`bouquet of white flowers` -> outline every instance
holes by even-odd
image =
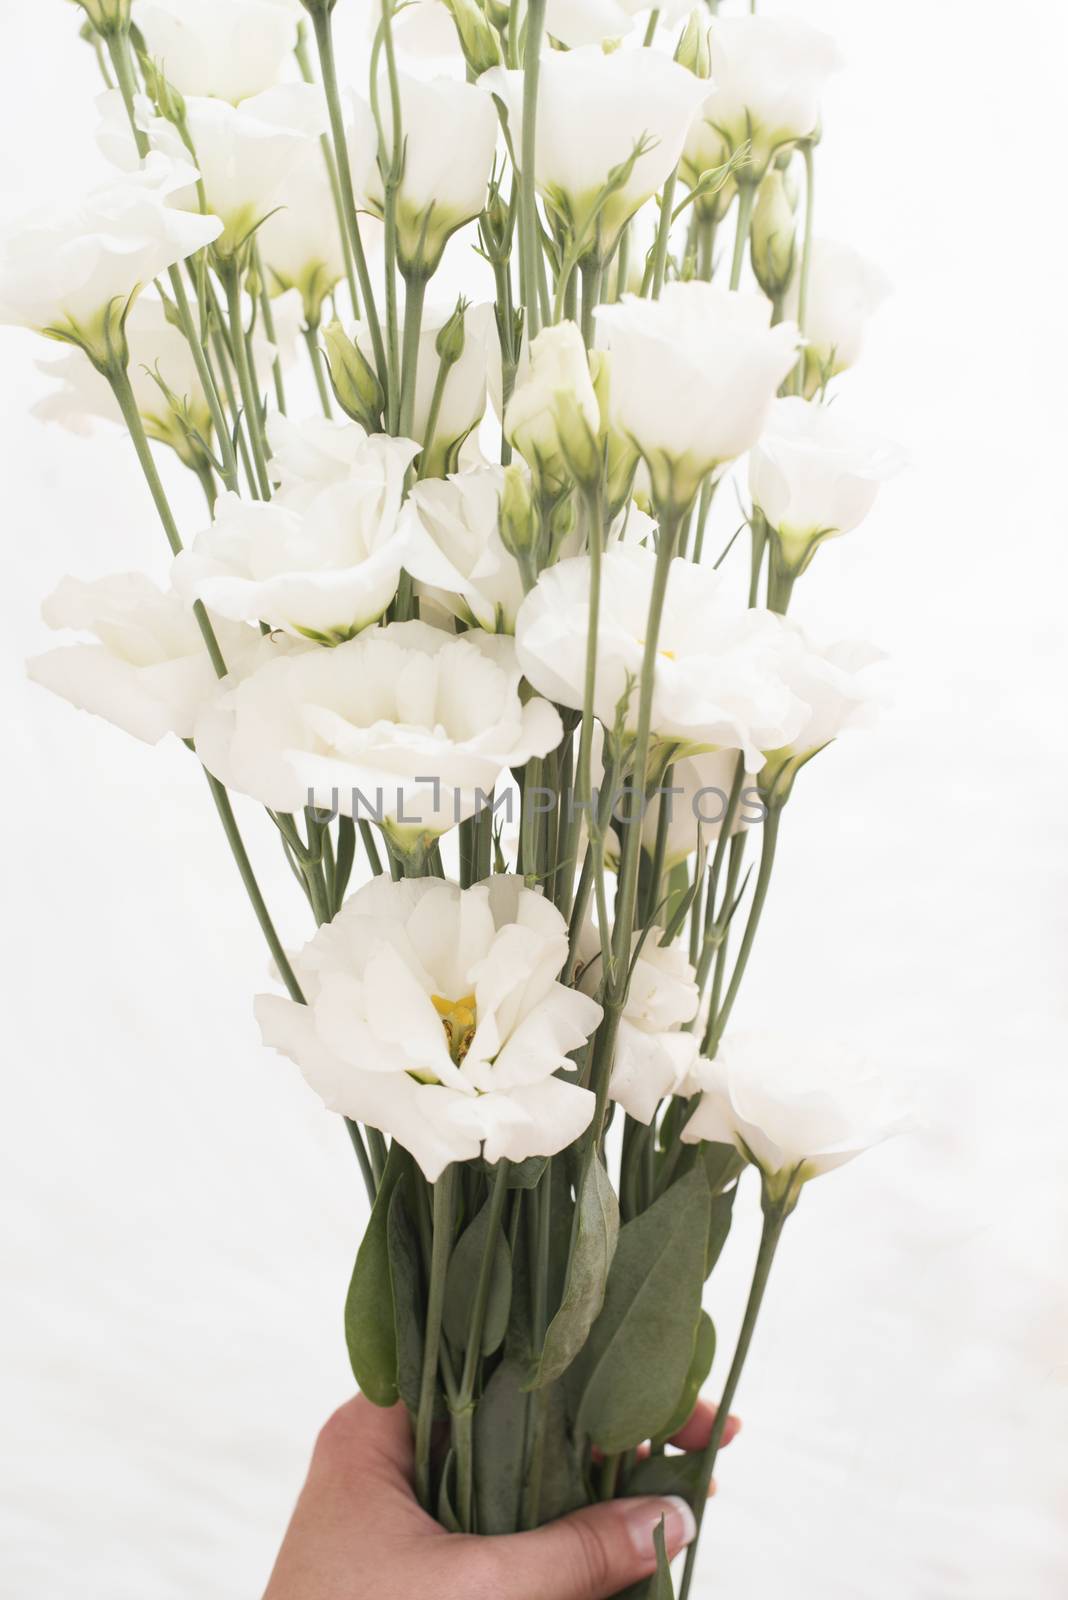
[[[690,1544],[679,1594],[690,1594],[700,1517],[775,1252],[805,1183],[888,1135],[902,1119],[877,1077],[847,1046],[733,1032],[732,1016],[771,887],[776,852],[801,770],[865,713],[870,649],[812,636],[790,607],[820,545],[860,524],[897,455],[827,404],[828,384],[857,358],[864,320],[884,291],[875,269],[812,231],[820,97],[837,49],[806,22],[761,17],[605,0],[77,0],[104,78],[100,140],[117,171],[103,188],[24,220],[0,241],[0,315],[67,344],[44,415],[117,419],[128,431],[175,561],[167,593],[139,573],[62,584],[45,606],[49,624],[86,635],[33,661],[36,680],[149,743],[174,734],[200,763],[281,986],[255,1002],[262,1034],[346,1123],[372,1206],[344,1311],[353,1372],[367,1398],[411,1412],[418,1498],[448,1530],[496,1534],[531,1528],[602,1498],[649,1495],[687,1507],[648,1553],[649,1594],[673,1594],[669,1555]],[[716,1332],[701,1303],[749,1166],[760,1186],[764,1223],[749,1302],[707,1444],[689,1455],[671,1449],[713,1364]],[[265,807],[315,926],[303,950],[283,949],[230,805],[233,791]],[[188,546],[178,530],[151,441],[200,479],[208,513]],[[748,539],[713,552],[715,497],[730,466],[748,454]],[[365,26],[359,88],[341,87],[334,23]],[[300,418],[289,402],[304,388],[320,412]]]

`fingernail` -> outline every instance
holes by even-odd
[[[620,1502],[626,1509],[627,1530],[636,1553],[645,1561],[655,1557],[655,1532],[663,1521],[666,1551],[670,1558],[690,1544],[696,1536],[696,1521],[690,1506],[680,1497],[671,1496],[660,1499],[646,1499]]]

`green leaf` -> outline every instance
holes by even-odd
[[[459,1351],[466,1347],[473,1303],[487,1243],[491,1204],[488,1199],[459,1239],[451,1255],[446,1280],[444,1307],[444,1328],[450,1343]],[[482,1355],[488,1355],[497,1350],[503,1341],[508,1322],[512,1288],[512,1267],[510,1250],[503,1230],[498,1226],[493,1247],[492,1274],[482,1334]]]
[[[714,1198],[734,1183],[744,1170],[746,1162],[733,1145],[717,1143],[702,1142],[699,1147],[701,1161],[704,1165],[710,1191]]]
[[[618,1600],[674,1600],[674,1590],[666,1547],[663,1520],[654,1531],[654,1542],[657,1558],[657,1570],[653,1576],[625,1590]]]
[[[523,1452],[521,1448],[526,1420],[527,1401],[521,1387],[526,1368],[522,1362],[506,1357],[495,1370],[476,1408],[474,1422],[474,1475],[477,1524],[480,1533],[490,1535],[513,1533],[518,1528],[523,1469]]]
[[[388,1158],[379,1191],[357,1255],[345,1307],[345,1334],[353,1372],[361,1392],[375,1404],[386,1408],[397,1402],[397,1351],[387,1232],[389,1210],[395,1189],[410,1169],[410,1157],[394,1142]]]
[[[666,1442],[686,1424],[695,1409],[700,1391],[712,1367],[716,1346],[716,1336],[714,1326],[706,1312],[702,1311],[696,1329],[693,1355],[682,1393],[670,1421],[664,1426],[654,1444]]]
[[[732,1225],[734,1200],[737,1194],[738,1185],[734,1184],[730,1189],[712,1199],[710,1209],[708,1241],[706,1256],[706,1278],[710,1275],[716,1265],[724,1247]]]
[[[578,1199],[575,1244],[561,1303],[548,1329],[542,1353],[529,1386],[539,1388],[561,1376],[580,1352],[603,1306],[609,1274],[619,1235],[619,1212],[617,1198],[601,1160],[596,1155],[591,1162]]]
[[[418,1244],[406,1207],[406,1185],[400,1182],[395,1189],[390,1203],[387,1221],[387,1236],[396,1351],[396,1384],[400,1397],[413,1415],[418,1410],[423,1361],[423,1303],[421,1265]]]
[[[437,1510],[437,1521],[450,1533],[462,1533],[462,1529],[453,1507],[453,1500],[451,1485],[455,1478],[456,1466],[455,1451],[450,1448],[443,1467],[439,1488]]]
[[[604,1306],[567,1378],[575,1409],[575,1429],[608,1455],[625,1451],[660,1433],[673,1414],[690,1368],[701,1307],[708,1233],[709,1195],[704,1165],[699,1163],[647,1210],[622,1228],[608,1280]]]
[[[692,1503],[701,1483],[703,1460],[700,1451],[687,1453],[655,1454],[641,1459],[626,1474],[622,1488],[623,1497],[645,1496],[662,1497],[676,1495]]]

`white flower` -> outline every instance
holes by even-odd
[[[542,330],[529,347],[529,365],[517,382],[505,413],[504,433],[536,475],[562,485],[571,480],[567,455],[593,453],[599,463],[596,446],[600,425],[600,408],[594,388],[582,335],[576,324],[568,320]]]
[[[608,1094],[634,1119],[649,1126],[662,1100],[679,1091],[690,1076],[697,1058],[699,1043],[697,1036],[681,1029],[697,1015],[700,998],[693,968],[680,947],[659,944],[661,930],[654,927],[646,937],[636,932],[631,947],[633,963],[626,1002],[619,1024]],[[602,979],[602,965],[591,928],[583,936],[582,949],[586,959],[579,984],[585,993],[597,995]]]
[[[382,823],[399,846],[415,848],[473,814],[504,772],[555,748],[563,735],[559,715],[545,700],[521,701],[513,641],[479,632],[457,637],[416,621],[372,629],[335,649],[312,647],[272,662],[234,685],[224,681],[216,700],[198,720],[195,735],[198,753],[208,769],[229,786],[285,813],[302,809],[312,793],[318,806]]]
[[[137,171],[109,180],[72,205],[39,210],[7,226],[0,235],[0,321],[22,325],[85,345],[97,360],[106,361],[115,349],[120,321],[137,292],[172,265],[217,238],[222,226],[217,216],[190,216],[169,204],[175,193],[196,179],[189,162],[175,162],[151,153]]]
[[[220,99],[189,97],[186,101],[186,123],[194,149],[208,208],[223,220],[223,232],[214,245],[219,256],[231,257],[280,202],[281,191],[288,174],[302,162],[311,147],[319,152],[319,137],[327,126],[325,105],[316,87],[302,83],[280,85],[234,105]],[[186,148],[175,126],[152,114],[149,101],[141,96],[137,103],[138,121],[156,148],[176,158]],[[103,97],[102,146],[120,164],[129,145],[129,132],[115,120],[124,114],[117,93]],[[191,186],[175,197],[175,203],[193,212],[199,209],[198,189]]]
[[[764,795],[787,796],[798,771],[805,762],[848,729],[867,725],[875,712],[874,694],[865,676],[866,669],[882,658],[881,652],[863,640],[841,640],[821,645],[791,619],[779,619],[781,638],[779,669],[783,681],[807,710],[801,728],[782,747],[764,746],[765,764],[758,779]]]
[[[525,595],[518,564],[500,538],[500,512],[505,470],[497,466],[477,467],[444,479],[423,480],[412,491],[403,514],[409,524],[407,568],[418,582],[421,597],[468,624],[494,632],[514,633],[516,615]]]
[[[625,295],[618,305],[599,307],[596,314],[611,356],[610,406],[614,426],[629,436],[648,464],[658,500],[679,510],[688,506],[705,476],[745,452],[760,435],[779,386],[797,360],[798,330],[792,322],[770,327],[771,305],[763,296],[726,291],[701,281],[670,283],[656,302]]]
[[[867,322],[890,293],[890,283],[882,269],[848,245],[817,237],[812,245],[804,329],[807,393],[816,393],[830,378],[855,365],[861,354]],[[787,315],[797,316],[799,284],[796,279],[785,301]]]
[[[426,80],[398,72],[404,162],[397,198],[398,255],[402,265],[428,275],[434,271],[450,235],[483,210],[499,131],[492,98],[478,85],[441,78]],[[365,204],[377,216],[385,214],[382,180],[372,141],[359,183]],[[392,101],[387,85],[380,85],[379,98],[387,164],[392,150]]]
[[[413,441],[366,433],[356,424],[314,419],[301,425],[277,416],[269,429],[274,452],[270,468],[278,486],[272,502],[245,501],[233,493],[220,498],[214,521],[174,563],[174,583],[186,596],[202,599],[210,609],[233,620],[260,621],[293,634],[332,643],[348,638],[381,616],[395,595],[405,557],[405,533],[399,522],[406,472],[419,449]]]
[[[886,441],[857,431],[842,421],[839,410],[794,397],[776,400],[766,429],[750,454],[749,481],[752,498],[777,536],[789,569],[802,572],[820,542],[854,530],[873,507],[880,482],[895,473],[901,462],[900,452]]]
[[[568,955],[567,927],[559,911],[518,877],[501,875],[467,890],[434,878],[398,882],[380,876],[351,896],[332,923],[321,928],[294,963],[309,1004],[260,995],[255,1008],[265,1042],[293,1059],[328,1107],[395,1137],[433,1183],[449,1163],[483,1157],[490,1163],[558,1153],[578,1138],[592,1119],[596,1100],[591,1092],[555,1077],[601,1021],[600,1006],[556,981]]]
[[[173,592],[164,592],[142,574],[124,573],[88,582],[67,577],[43,605],[42,614],[49,627],[91,634],[95,642],[62,646],[31,659],[27,667],[30,678],[80,708],[106,719],[145,743],[156,744],[169,732],[183,739],[191,737],[197,714],[216,692],[217,679],[199,627],[188,604]],[[216,635],[229,667],[240,670],[254,658],[260,636],[255,630],[216,623]]]
[[[718,839],[727,816],[732,788],[736,777],[739,752],[733,749],[723,749],[676,759],[644,814],[642,832],[643,846],[651,857],[656,847],[662,808],[666,808],[664,867],[668,870],[693,853],[701,842],[706,845]],[[736,805],[731,833],[736,835],[762,819],[763,808],[752,774],[743,770],[742,785]]]
[[[298,20],[303,13],[297,0],[136,0],[133,13],[149,54],[161,66],[168,81],[184,95],[209,96],[235,103],[275,85],[295,46]]]
[[[190,459],[187,435],[156,376],[184,409],[192,427],[207,442],[211,436],[211,416],[187,340],[168,318],[162,301],[147,293],[137,298],[124,327],[129,354],[128,377],[148,436],[173,447],[185,461]],[[36,363],[41,372],[63,382],[33,407],[34,414],[45,420],[57,421],[74,432],[87,432],[90,419],[97,418],[121,424],[122,416],[109,382],[73,349],[55,359]]]
[[[681,1135],[685,1142],[707,1141],[734,1144],[743,1156],[760,1168],[770,1200],[795,1204],[802,1183],[837,1167],[907,1126],[908,1121],[876,1072],[847,1047],[796,1035],[753,1034],[732,1036],[722,1044],[714,1061],[700,1061],[695,1078],[703,1096]]]
[[[341,230],[323,150],[317,141],[304,144],[273,193],[274,208],[257,235],[271,293],[296,288],[303,298],[306,324],[314,328],[320,322],[322,302],[346,272]]]
[[[652,50],[620,50],[605,54],[598,46],[544,53],[541,61],[534,170],[538,189],[550,206],[583,238],[585,248],[609,254],[625,221],[663,185],[680,159],[686,134],[708,87],[679,65]],[[504,102],[518,152],[522,119],[523,72],[494,68],[479,80]],[[611,171],[627,162],[643,137],[649,145],[635,163],[627,180],[612,193],[594,222],[593,209]]]
[[[545,17],[546,33],[572,49],[583,45],[596,44],[624,37],[632,31],[638,14],[649,9],[644,0],[548,0]],[[685,15],[693,0],[666,0],[659,9],[659,20],[662,25],[670,24]]]
[[[718,166],[748,141],[751,152],[740,176],[747,182],[759,182],[774,153],[784,145],[806,137],[816,131],[822,94],[827,79],[842,65],[839,51],[832,38],[798,18],[747,16],[712,19],[709,36],[711,92],[692,131],[687,154],[688,167],[697,172]]]
[[[749,771],[762,766],[761,751],[787,744],[802,731],[809,714],[806,704],[784,681],[781,668],[788,633],[780,619],[764,611],[739,609],[728,599],[725,580],[713,570],[677,558],[671,563],[654,676],[652,730],[660,739],[681,744],[680,754],[713,747],[744,751]],[[590,572],[589,558],[581,555],[544,570],[520,609],[516,625],[516,644],[522,668],[534,688],[557,703],[577,710],[583,707]],[[625,707],[625,727],[632,732],[637,723],[638,696],[656,557],[650,549],[623,546],[610,549],[603,558],[594,704],[595,716],[611,731],[620,703]]]

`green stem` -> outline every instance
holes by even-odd
[[[710,1013],[702,1049],[702,1055],[714,1056],[737,997],[756,936],[766,900],[774,865],[781,815],[781,810],[776,806],[771,806],[764,823],[761,858],[751,908],[726,996],[718,1014]]]
[[[753,183],[738,181],[738,209],[736,223],[736,231],[729,289],[735,290],[739,288],[749,236],[752,213],[757,189]]]
[[[547,0],[530,0],[527,11],[523,69],[524,79],[520,181],[520,226],[523,273],[523,293],[528,337],[532,342],[540,330],[540,262],[541,250],[536,200],[535,163],[538,91],[541,53]]]
[[[316,327],[306,326],[302,332],[308,352],[320,403],[324,416],[328,419],[332,419],[333,411],[329,386],[324,369],[322,354],[319,346]]]
[[[776,1251],[787,1214],[785,1208],[766,1206],[761,1239],[746,1309],[731,1365],[708,1443],[702,1456],[700,1475],[692,1506],[699,1536],[714,1468],[753,1335]],[[687,1553],[679,1600],[688,1600],[696,1562],[698,1541],[696,1536]]]
[[[652,740],[652,710],[660,632],[671,566],[682,517],[677,511],[662,514],[641,674],[638,717],[634,748],[633,791],[620,870],[615,936],[616,978],[625,988],[629,969],[629,956],[638,891],[641,838],[640,814],[636,822],[632,813],[643,804],[649,754]]]
[[[647,293],[652,299],[658,299],[663,288],[669,251],[672,217],[677,180],[677,168],[665,183],[662,194],[660,216],[651,273],[647,273],[648,287],[643,283],[643,293]]]
[[[260,400],[249,361],[242,314],[240,274],[236,263],[231,261],[220,272],[226,296],[231,348],[245,417],[247,432],[251,445],[260,497],[266,500],[270,498],[270,483],[267,466],[269,454],[263,432]]]
[[[265,336],[275,352],[272,364],[272,373],[277,407],[281,414],[285,415],[287,409],[283,373],[271,301],[266,285],[266,278],[258,245],[254,241],[252,258],[257,277],[260,284],[260,312],[262,316]]]
[[[338,174],[329,135],[323,134],[320,141],[335,209],[342,249],[346,281],[349,289],[353,315],[359,319],[360,301],[355,276],[352,249],[342,204]],[[303,81],[307,83],[315,82],[308,53],[303,21],[299,26],[295,55]]]
[[[801,148],[806,173],[805,220],[798,286],[798,325],[802,338],[805,331],[808,306],[813,238],[815,193],[814,188],[814,152],[811,140],[802,141]],[[804,388],[804,356],[803,351],[796,370],[795,390],[800,395]]]
[[[415,1481],[417,1496],[424,1509],[431,1510],[430,1452],[435,1403],[446,1277],[452,1250],[454,1222],[455,1165],[449,1165],[433,1186],[433,1230],[423,1363],[415,1431]]]
[[[226,488],[231,492],[238,492],[238,465],[229,428],[222,405],[214,375],[209,364],[206,352],[193,321],[191,309],[180,269],[176,266],[170,269],[169,278],[183,332],[191,352],[198,378],[206,396],[222,461],[222,475]]]
[[[422,274],[407,274],[406,279],[406,292],[404,317],[400,399],[398,429],[399,437],[411,437],[414,419],[420,341],[427,281]]]
[[[650,47],[654,41],[660,16],[660,9],[658,8],[651,12],[643,42],[643,47]]]
[[[388,374],[384,343],[377,313],[367,260],[359,230],[345,126],[341,108],[330,14],[320,10],[314,14],[313,21],[324,91],[326,97],[341,200],[341,206],[369,328],[379,380],[385,386]]]
[[[473,1462],[470,1420],[474,1405],[476,1381],[480,1364],[483,1333],[496,1256],[497,1241],[508,1191],[509,1163],[503,1159],[497,1163],[489,1201],[489,1215],[485,1247],[480,1264],[468,1330],[464,1364],[455,1411],[462,1415],[463,1421],[455,1436],[457,1455],[457,1510],[462,1530],[473,1532]]]

